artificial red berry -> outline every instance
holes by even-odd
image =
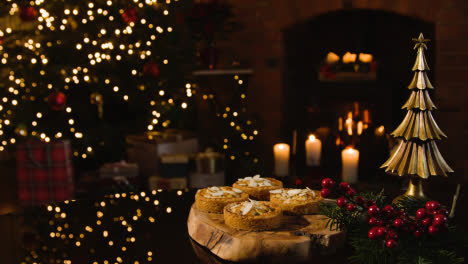
[[[355,189],[349,188],[347,192],[346,191],[347,196],[352,197],[356,194],[356,191],[354,190]]]
[[[370,199],[369,200],[368,199],[366,203],[367,207],[371,207],[371,206],[376,204],[374,200]]]
[[[347,198],[341,197],[339,198],[338,198],[336,203],[337,203],[338,206],[342,208],[346,206],[348,202],[346,199]]]
[[[411,231],[415,231],[417,227],[417,225],[413,223],[411,223],[409,227]]]
[[[299,178],[298,177],[295,181],[295,185],[298,186],[303,184],[303,181]]]
[[[360,205],[364,204],[365,201],[363,197],[361,196],[356,196],[355,199],[355,203],[359,204]]]
[[[349,186],[351,185],[345,182],[341,182],[339,185],[339,189],[343,192],[344,192],[348,191],[351,187]]]
[[[420,210],[419,208],[416,212],[416,218],[419,219],[423,219],[426,215],[426,209],[422,208]]]
[[[325,189],[327,188],[321,190],[321,196],[324,198],[326,198],[330,196],[331,194],[331,193],[330,189]]]
[[[353,204],[351,203],[347,205],[347,210],[351,212],[355,210],[356,208],[357,207]]]
[[[437,226],[441,226],[445,224],[448,220],[447,216],[446,216],[442,214],[437,214],[436,216],[435,214],[433,221],[433,225]]]
[[[368,220],[368,224],[374,226],[375,226],[379,225],[380,221],[381,220],[376,219],[378,218],[372,217]]]
[[[374,217],[378,215],[380,213],[380,209],[377,205],[373,205],[368,208],[368,212],[370,216],[374,216]]]
[[[436,235],[439,231],[439,227],[432,225],[430,227],[429,225],[428,232],[430,235]]]
[[[431,210],[426,210],[426,214],[427,212],[428,216],[432,216],[430,215],[435,216],[437,213],[438,215],[438,210],[433,210],[429,209]]]
[[[388,216],[390,216],[394,213],[394,209],[392,205],[388,205],[384,207],[383,210],[384,214]]]
[[[371,239],[376,239],[377,237],[377,235],[376,228],[375,227],[371,228],[368,232],[368,238]]]
[[[398,218],[393,221],[393,225],[398,228],[402,227],[404,224],[404,223],[403,219],[399,218]]]
[[[445,208],[441,208],[438,210],[438,214],[442,214],[446,216],[450,215],[449,214],[449,211]]]
[[[422,220],[422,225],[426,226],[430,226],[432,223],[432,219],[428,218],[424,218],[426,219]]]
[[[436,201],[428,201],[425,206],[427,208],[425,209],[432,210],[438,210],[440,207],[440,203],[439,203]]]
[[[390,230],[387,232],[386,239],[396,239],[394,240],[398,239],[398,234],[397,232],[393,230]]]
[[[333,179],[329,178],[326,178],[322,180],[321,184],[323,188],[327,188],[328,189],[334,187],[336,183]]]
[[[379,237],[381,237],[385,235],[387,231],[386,228],[382,227],[378,227],[376,230],[376,235]]]
[[[414,235],[417,237],[421,237],[423,234],[424,233],[420,230],[416,230],[415,232],[414,230]]]
[[[401,218],[407,218],[407,214],[404,210],[400,210],[399,213],[398,213]]]
[[[396,240],[392,239],[388,239],[390,240],[387,240],[385,244],[387,248],[393,248],[397,246],[397,244]]]

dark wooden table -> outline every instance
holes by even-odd
[[[3,227],[7,226],[5,221],[14,226],[15,232],[11,241],[19,246],[19,251],[10,253],[16,255],[17,263],[93,263],[225,263],[229,263],[216,257],[205,248],[199,245],[188,236],[186,222],[189,210],[194,200],[194,190],[182,190],[181,191],[141,192],[134,194],[128,194],[108,195],[91,199],[79,199],[72,201],[45,206],[24,209],[21,213],[16,213],[0,216],[0,222],[4,223]],[[332,256],[322,256],[314,259],[309,263],[347,263],[346,258],[352,253],[345,249]],[[259,258],[255,263],[266,263]]]

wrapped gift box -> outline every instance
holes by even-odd
[[[214,152],[210,149],[208,149],[204,152],[201,152],[197,154],[195,158],[196,170],[190,174],[190,188],[204,188],[210,186],[221,186],[225,185],[225,180],[224,165],[225,155],[220,153]]]
[[[129,162],[133,162],[138,163],[140,175],[148,177],[152,175],[160,175],[159,161],[162,155],[175,154],[194,154],[198,152],[198,139],[193,134],[177,130],[167,130],[163,132],[148,132],[142,135],[130,135],[125,138],[128,146],[127,153]]]
[[[37,141],[30,141],[18,145],[16,154],[17,168],[18,192],[19,200],[22,205],[32,206],[67,200],[73,198],[74,185],[71,146],[69,141],[64,140],[48,143]]]
[[[188,155],[180,154],[176,154],[174,155],[162,155],[160,161],[161,171],[160,175],[164,178],[187,178],[189,175],[189,159]]]
[[[183,177],[184,178],[164,178],[156,176],[151,176],[153,177],[149,177],[148,183],[149,187],[149,189],[154,190],[159,189],[170,190],[179,189],[183,189],[187,188],[187,178]]]
[[[122,162],[107,163],[102,166],[99,170],[100,177],[103,178],[112,178],[116,177],[133,178],[137,176],[138,176],[138,165],[135,163],[128,163],[124,161],[120,161]]]

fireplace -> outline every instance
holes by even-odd
[[[404,114],[401,108],[410,93],[406,88],[412,77],[411,67],[414,62],[415,52],[411,47],[410,39],[416,37],[423,31],[426,38],[433,39],[435,34],[435,24],[410,17],[384,11],[351,9],[333,12],[314,17],[307,21],[293,25],[284,32],[284,49],[285,53],[284,66],[284,114],[281,134],[283,138],[292,142],[292,131],[297,130],[297,145],[296,165],[298,175],[306,173],[304,143],[310,132],[317,131],[324,131],[324,142],[321,165],[328,176],[338,176],[341,171],[340,153],[343,146],[337,146],[336,139],[338,135],[338,118],[346,115],[347,111],[355,111],[357,101],[361,112],[365,108],[370,114],[370,121],[367,138],[363,137],[359,140],[361,157],[367,163],[359,163],[360,177],[371,180],[378,172],[378,167],[388,156],[388,141],[375,141],[374,129],[384,125],[387,133],[392,131],[402,119]],[[325,81],[319,77],[320,68],[329,51],[342,56],[348,52],[371,54],[377,63],[375,78],[366,78],[338,79],[331,81]],[[426,54],[430,68],[429,77],[434,80],[434,57],[436,43],[432,40]]]

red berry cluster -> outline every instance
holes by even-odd
[[[379,209],[378,205],[373,205],[368,208],[369,219],[367,223],[373,227],[368,232],[368,237],[374,240],[379,239],[383,239],[386,247],[393,248],[397,245],[398,236],[400,231],[407,232],[413,232],[416,237],[422,236],[426,231],[431,235],[437,234],[441,228],[447,226],[448,218],[447,219],[448,211],[444,208],[440,208],[440,204],[435,201],[430,201],[426,203],[426,208],[422,208],[417,210],[415,219],[408,217],[405,211],[395,209],[391,204]]]
[[[334,180],[330,178],[326,178],[322,180],[321,185],[322,185],[321,196],[325,198],[329,198],[333,196],[340,196],[336,202],[339,207],[345,209],[350,212],[356,211],[357,206],[363,207],[367,202],[362,196],[355,196],[356,192],[349,184],[345,182],[341,182],[338,186]]]
[[[407,215],[403,210],[399,210],[395,209],[392,205],[387,205],[381,209],[377,205],[373,205],[368,208],[368,212],[369,216],[368,222],[372,227],[368,233],[368,237],[374,240],[379,239],[383,239],[385,246],[389,248],[393,248],[397,246],[398,234],[399,230],[408,230],[409,219]]]
[[[448,225],[448,210],[440,207],[440,204],[436,201],[430,201],[426,203],[425,208],[421,208],[416,211],[415,221],[411,227],[416,237],[420,237],[426,232],[431,235],[435,235],[442,229],[446,229]]]

